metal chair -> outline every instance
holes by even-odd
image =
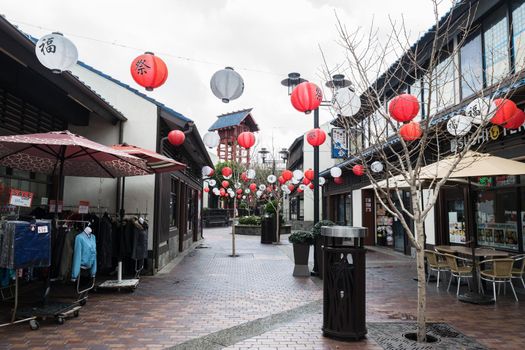
[[[459,295],[459,291],[461,282],[461,278],[467,278],[467,282],[470,290],[470,283],[468,279],[473,277],[472,272],[473,268],[472,261],[468,259],[462,258],[449,254],[444,254],[446,261],[451,273],[451,277],[448,286],[447,291],[449,291],[452,280],[452,277],[456,277],[457,281],[457,290],[456,295]]]
[[[492,259],[481,261],[480,264],[491,264],[491,267],[480,271],[480,278],[485,281],[492,282],[493,288],[494,299],[496,302],[496,283],[504,283],[508,282],[510,285],[514,295],[516,302],[518,299],[514,287],[512,283],[512,273],[513,265],[516,260],[508,258],[506,259]]]
[[[425,256],[427,260],[428,272],[427,284],[428,284],[431,276],[431,271],[437,271],[437,283],[436,288],[439,288],[440,276],[440,271],[449,271],[450,269],[442,254],[436,252],[431,250],[425,250]]]
[[[525,289],[525,283],[524,279],[525,271],[525,254],[521,254],[523,255],[518,255],[513,257],[514,261],[514,264],[512,270],[512,279],[520,279],[524,289]]]

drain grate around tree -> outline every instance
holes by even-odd
[[[438,349],[449,350],[463,349],[470,350],[484,350],[488,348],[476,342],[474,339],[464,335],[449,325],[444,323],[427,323],[427,334],[437,339],[437,341],[430,343],[418,343],[406,338],[405,335],[416,331],[416,323],[412,322],[367,322],[368,333],[368,337],[376,342],[385,349],[394,350],[434,350]]]

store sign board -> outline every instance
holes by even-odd
[[[347,131],[343,128],[333,128],[331,131],[331,154],[333,159],[343,158],[347,158],[349,149],[348,144],[348,136]]]
[[[55,212],[56,202],[55,200],[49,200],[49,211],[50,213],[54,213]],[[58,202],[58,208],[57,212],[60,213],[63,211],[63,201],[61,200],[59,201]]]
[[[516,129],[511,130],[503,128],[497,125],[493,125],[487,128],[481,132],[477,138],[473,141],[472,146],[473,146],[493,141],[498,141],[517,134],[523,134],[525,131],[525,124]],[[451,140],[450,147],[451,152],[462,151],[468,140],[467,138],[462,137]]]
[[[12,205],[22,207],[31,207],[31,205],[33,197],[33,193],[19,190],[15,189],[11,189],[10,192],[9,204]]]
[[[79,201],[78,209],[78,213],[81,214],[88,214],[89,212],[89,205],[90,205],[89,201]]]

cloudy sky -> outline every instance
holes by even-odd
[[[148,94],[194,120],[203,135],[218,115],[241,109],[253,107],[253,115],[261,130],[259,138],[262,146],[275,148],[287,147],[298,135],[312,128],[312,118],[295,111],[290,103],[286,88],[279,84],[289,72],[298,71],[304,78],[321,85],[323,61],[319,49],[319,44],[325,53],[330,69],[343,61],[344,51],[337,43],[335,11],[349,30],[359,27],[369,27],[372,22],[386,31],[388,27],[388,16],[399,19],[403,16],[414,40],[434,23],[431,0],[266,0],[262,1],[248,0],[110,0],[71,1],[61,0],[32,1],[24,0],[0,0],[0,13],[23,30],[37,37],[59,30],[75,42],[81,60],[130,85],[136,86],[129,73],[129,66],[134,57],[146,51],[152,51],[164,59],[168,66],[169,76],[165,85]],[[209,81],[213,73],[226,66],[232,66],[244,77],[246,92],[237,100],[224,104],[210,92]],[[321,111],[321,123],[331,120],[330,111]],[[441,11],[450,8],[450,0],[442,0]]]

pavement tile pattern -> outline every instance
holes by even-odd
[[[80,318],[68,319],[64,325],[44,321],[38,331],[30,331],[27,324],[0,329],[0,349],[10,350],[15,349],[166,349],[218,332],[317,302],[322,298],[322,284],[317,278],[293,278],[292,273],[291,247],[282,236],[283,245],[260,245],[258,237],[237,236],[237,253],[241,256],[231,259],[231,237],[227,228],[206,229],[200,249],[194,250],[169,272],[152,277],[143,277],[135,293],[100,292],[91,294],[88,303],[80,312]],[[480,306],[461,303],[455,298],[455,293],[446,291],[446,282],[438,291],[432,282],[428,289],[428,321],[446,323],[490,349],[522,349],[521,333],[525,324],[525,294],[519,294],[521,302],[516,304],[510,294],[500,296],[496,305]],[[394,322],[415,320],[416,288],[414,262],[410,259],[391,252],[371,251],[367,254],[367,322]],[[219,343],[220,347],[231,349],[382,349],[372,338],[350,344],[322,337],[321,330],[322,317],[320,308],[269,328],[263,327],[242,337],[234,339],[235,343]]]

